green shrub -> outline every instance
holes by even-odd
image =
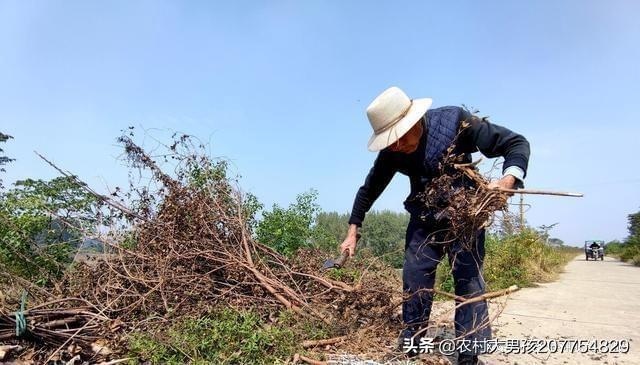
[[[640,266],[640,212],[636,212],[636,213],[628,215],[628,229],[629,235],[624,242],[616,241],[609,242],[605,246],[605,251],[607,254],[619,257],[623,261],[627,261],[637,266]]]
[[[92,232],[96,220],[92,211],[97,200],[79,185],[73,177],[59,177],[48,181],[27,179],[15,183],[15,187],[0,195],[0,265],[5,272],[25,278],[39,284],[48,283],[52,278],[60,277],[72,258],[72,254],[82,242],[85,232]]]
[[[308,192],[300,194],[296,197],[296,202],[292,204],[287,208],[282,208],[275,203],[271,211],[263,212],[262,219],[257,225],[256,234],[258,241],[271,247],[283,254],[290,256],[301,247],[310,245],[313,229],[313,224],[316,216],[320,210],[317,200],[317,193],[314,189]]]
[[[362,277],[362,271],[356,268],[347,267],[341,268],[337,268],[329,270],[326,274],[329,278],[345,282],[354,282],[358,280]]]
[[[622,251],[624,247],[623,243],[617,240],[616,240],[606,243],[604,249],[605,255],[608,255],[619,256]]]
[[[636,256],[640,256],[640,245],[637,245],[632,243],[628,243],[623,246],[623,248],[619,255],[621,260],[626,261],[632,261]]]

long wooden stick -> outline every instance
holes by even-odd
[[[112,361],[98,363],[98,365],[113,365],[129,361],[129,360],[133,360],[135,358],[122,358],[124,359],[110,360]]]
[[[515,189],[497,188],[496,190],[503,192],[512,193],[522,194],[545,195],[561,196],[574,197],[582,197],[585,196],[581,193],[558,192],[552,191],[537,190],[527,189]]]
[[[134,212],[128,208],[116,201],[114,201],[108,197],[104,195],[100,194],[92,189],[87,184],[82,181],[76,176],[64,171],[52,162],[40,154],[36,151],[33,152],[38,156],[57,171],[64,176],[72,179],[83,189],[95,197],[102,202],[116,209],[121,211],[126,214],[137,218],[146,222],[146,218]]]
[[[498,297],[510,294],[521,289],[517,285],[513,285],[508,288],[502,290],[486,293],[479,296],[466,299],[456,306],[461,306],[466,305],[484,300]]]
[[[348,337],[346,336],[339,336],[339,337],[317,340],[306,340],[302,342],[303,349],[304,348],[319,346],[322,346],[334,344],[343,341]]]

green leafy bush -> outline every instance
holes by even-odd
[[[441,262],[438,266],[436,272],[436,277],[435,288],[442,291],[450,293],[455,293],[455,282],[452,275],[451,271],[451,267],[446,256],[445,256]],[[436,300],[449,299],[440,295],[436,295]]]
[[[313,235],[313,225],[320,208],[316,201],[318,193],[314,190],[297,195],[296,201],[287,208],[282,208],[275,203],[271,211],[262,212],[262,220],[258,222],[256,232],[258,241],[271,247],[277,251],[286,255],[290,256],[298,249],[304,246],[309,246]]]
[[[628,215],[628,229],[629,235],[624,242],[614,241],[610,242],[605,245],[605,253],[617,256],[623,261],[627,261],[637,266],[640,266],[640,212],[636,212],[636,213]]]
[[[53,278],[61,276],[67,264],[71,262],[72,254],[83,240],[83,232],[91,232],[95,221],[92,209],[95,205],[95,198],[82,189],[72,177],[60,177],[48,181],[27,179],[15,183],[15,187],[0,196],[0,264],[7,273],[19,276],[40,284],[44,284]]]
[[[547,245],[539,233],[531,229],[527,229],[518,234],[507,236],[501,239],[493,235],[488,235],[485,245],[484,277],[490,290],[496,290],[506,288],[512,285],[525,286],[530,286],[537,282],[551,281],[561,271],[565,264],[579,253],[580,249],[564,247],[554,247]]]

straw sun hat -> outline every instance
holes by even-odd
[[[368,149],[373,152],[382,150],[397,141],[415,125],[426,112],[432,104],[432,99],[428,98],[416,99],[410,99],[402,90],[397,87],[390,87],[375,98],[367,108],[366,113],[374,133],[371,137],[368,143]]]

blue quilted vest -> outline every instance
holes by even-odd
[[[446,106],[427,111],[427,140],[425,154],[425,166],[427,170],[433,173],[438,171],[439,164],[447,150],[452,144],[457,134],[461,119],[463,119],[464,110],[460,107],[452,106]]]
[[[427,135],[424,158],[423,162],[424,166],[424,173],[420,178],[419,182],[412,183],[411,192],[404,204],[407,211],[413,216],[428,217],[434,213],[426,209],[422,203],[416,200],[416,195],[423,192],[432,179],[437,176],[440,170],[440,165],[448,148],[454,143],[461,121],[465,119],[465,111],[461,107],[453,106],[442,107],[428,110],[426,116]]]

